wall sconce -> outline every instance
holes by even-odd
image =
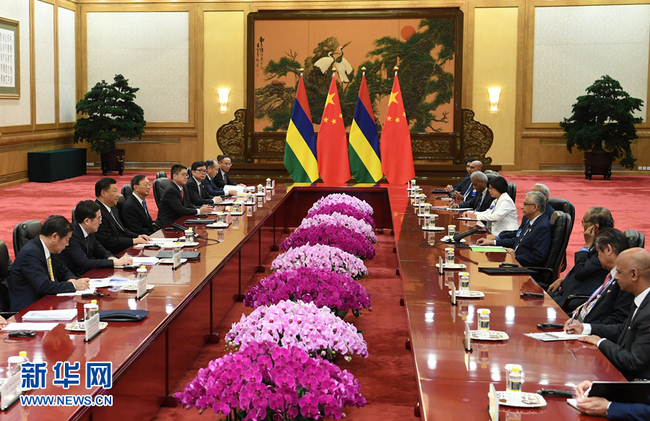
[[[493,88],[488,88],[488,91],[490,103],[490,110],[491,112],[495,112],[498,110],[498,106],[501,89],[502,88],[495,87],[491,87]]]
[[[230,90],[231,89],[225,88],[220,88],[216,91],[218,92],[218,97],[220,105],[220,112],[223,114],[227,113]]]

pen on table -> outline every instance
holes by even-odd
[[[578,312],[574,311],[570,320],[569,324],[567,326],[569,327],[575,319],[577,313]],[[569,333],[567,328],[566,333]]]

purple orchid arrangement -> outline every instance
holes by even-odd
[[[324,245],[317,244],[313,245],[305,245],[292,248],[281,254],[271,263],[271,271],[283,271],[303,267],[321,268],[329,270],[336,273],[346,273],[358,281],[368,274],[367,269],[361,259],[336,247]]]
[[[349,216],[358,220],[362,220],[373,229],[377,228],[373,217],[353,206],[346,203],[334,203],[332,204],[321,205],[317,208],[312,207],[307,215],[307,218],[322,214],[327,215],[337,213]]]
[[[309,357],[306,351],[296,347],[283,348],[274,343],[262,342],[253,342],[245,348],[210,362],[207,368],[200,369],[196,378],[186,385],[184,391],[175,394],[177,401],[186,409],[197,408],[201,413],[210,406],[215,413],[223,415],[232,420],[269,421],[304,419],[310,420],[328,417],[339,419],[346,415],[341,410],[346,406],[364,407],[367,401],[360,393],[360,384],[352,374],[323,359]]]
[[[353,353],[365,358],[368,356],[367,345],[363,338],[362,334],[358,332],[355,326],[340,319],[327,307],[320,308],[313,302],[307,303],[300,301],[281,301],[277,304],[257,307],[249,316],[242,315],[241,320],[233,325],[231,330],[226,334],[227,349],[244,349],[253,342],[273,342],[285,348],[297,347],[304,350],[311,356],[316,356],[332,360],[338,355],[343,356],[347,361],[351,360]]]
[[[322,206],[326,206],[339,203],[344,203],[354,207],[360,211],[368,215],[372,215],[374,212],[373,208],[365,201],[349,195],[342,193],[336,193],[323,197],[316,202],[309,211],[310,213],[313,209],[317,209]]]
[[[365,260],[370,260],[374,259],[376,251],[372,244],[364,235],[349,228],[341,225],[325,223],[321,223],[317,225],[300,226],[281,244],[280,249],[284,251],[297,247],[310,244],[313,245],[317,244],[326,245],[339,248],[341,250]]]
[[[349,274],[339,274],[325,269],[304,267],[283,271],[276,272],[258,282],[246,295],[244,302],[246,306],[255,308],[279,303],[284,300],[312,302],[318,307],[327,307],[340,317],[344,316],[350,309],[357,318],[362,308],[372,310],[370,298],[365,289],[360,283],[351,278]]]
[[[339,225],[350,229],[357,233],[364,235],[371,243],[377,243],[377,237],[373,230],[372,226],[371,226],[364,221],[345,215],[338,213],[334,213],[330,215],[316,215],[304,218],[298,228],[310,227],[321,224]]]

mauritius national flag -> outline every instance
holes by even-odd
[[[319,178],[318,165],[316,157],[316,148],[315,135],[303,80],[302,73],[301,73],[297,90],[290,122],[286,137],[284,161],[285,166],[294,182],[302,182],[311,183],[315,181]]]
[[[351,173],[357,182],[362,183],[377,183],[383,176],[380,158],[380,154],[378,134],[373,115],[367,84],[364,72],[361,82],[353,121],[350,132],[348,149]]]

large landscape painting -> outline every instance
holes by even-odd
[[[353,117],[364,67],[376,122],[380,131],[394,79],[394,67],[399,66],[398,74],[407,117],[412,133],[449,135],[456,133],[460,91],[460,67],[462,28],[462,13],[457,9],[423,9],[397,12],[375,11],[305,13],[297,12],[263,12],[249,14],[249,79],[249,113],[249,132],[271,134],[285,132],[288,128],[301,68],[303,75],[313,122],[317,132],[334,68],[337,72],[337,82],[343,118],[349,131]]]

